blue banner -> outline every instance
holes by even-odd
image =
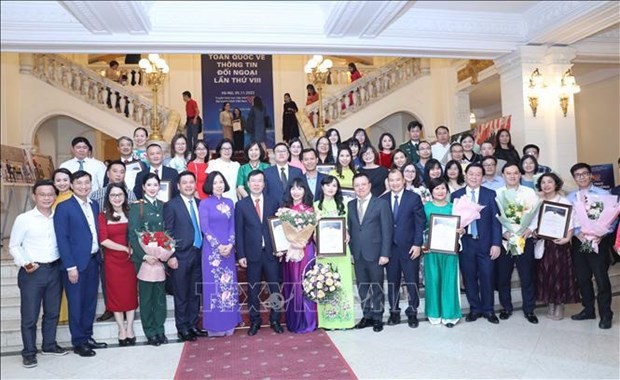
[[[272,68],[272,55],[244,54],[206,54],[201,56],[202,70],[202,94],[203,124],[204,136],[210,149],[214,149],[223,137],[219,121],[219,115],[225,102],[230,102],[232,111],[235,107],[240,109],[244,120],[246,121],[255,96],[261,96],[266,112],[274,123],[273,79]],[[274,129],[266,131],[266,146],[272,148],[275,140]]]

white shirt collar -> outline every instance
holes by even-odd
[[[78,197],[78,196],[74,194],[73,196],[82,206],[85,202],[89,204],[93,202],[92,201],[91,199],[87,197],[86,201],[84,201]]]
[[[190,201],[192,201],[193,203],[194,199],[193,197],[191,198],[189,198],[182,194],[180,194],[182,198],[183,198],[186,203]]]
[[[261,202],[263,202],[263,195],[262,193],[257,197],[252,194],[251,195],[252,200],[255,204],[256,200],[259,200]]]
[[[398,196],[399,199],[402,200],[402,196],[404,192],[404,188],[402,189],[401,190],[401,191],[397,193],[391,192],[391,196],[393,200],[395,196]]]
[[[283,168],[288,171],[288,168],[289,166],[287,162],[285,165],[281,165],[276,163],[276,165],[278,169],[279,173],[280,172],[282,168]]]

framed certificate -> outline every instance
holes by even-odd
[[[161,181],[160,184],[160,189],[157,195],[157,199],[158,199],[165,203],[166,202],[170,199],[170,181]]]
[[[549,201],[543,201],[540,207],[537,231],[538,237],[545,239],[550,239],[554,240],[566,237],[569,229],[571,219],[572,207],[573,206]]]
[[[317,166],[316,168],[318,172],[328,175],[330,171],[334,169],[335,167],[335,165],[331,164],[322,164]]]
[[[343,197],[343,202],[346,206],[352,199],[353,201],[356,197],[355,192],[352,188],[346,188],[342,187],[341,190]]]
[[[346,236],[346,221],[344,217],[325,217],[318,220],[316,231],[317,255],[322,256],[346,256],[346,246],[345,242]]]
[[[136,161],[129,163],[125,164],[126,172],[126,173],[133,172],[138,173],[143,170],[142,169],[141,162],[140,161]]]
[[[233,120],[232,124],[233,130],[234,131],[241,131],[242,129],[241,120],[237,119],[238,120]]]
[[[290,244],[285,235],[281,220],[277,217],[268,217],[269,225],[269,229],[274,253],[279,252],[287,252]]]
[[[435,252],[454,254],[458,253],[458,234],[457,230],[460,224],[460,216],[454,215],[431,214],[429,229],[428,246],[430,251]]]

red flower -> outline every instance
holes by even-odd
[[[144,232],[142,235],[142,242],[144,245],[148,245],[148,244],[151,240],[152,237],[150,233],[148,232]]]

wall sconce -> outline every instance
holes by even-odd
[[[536,116],[538,105],[538,99],[540,98],[542,89],[545,87],[543,80],[543,77],[538,68],[536,68],[532,73],[529,81],[530,83],[528,89],[528,96],[529,104],[533,114],[533,117],[537,117]]]
[[[566,117],[568,109],[569,101],[570,96],[580,92],[580,86],[577,85],[573,74],[571,69],[568,69],[562,76],[561,80],[560,89],[560,104],[564,117]]]

